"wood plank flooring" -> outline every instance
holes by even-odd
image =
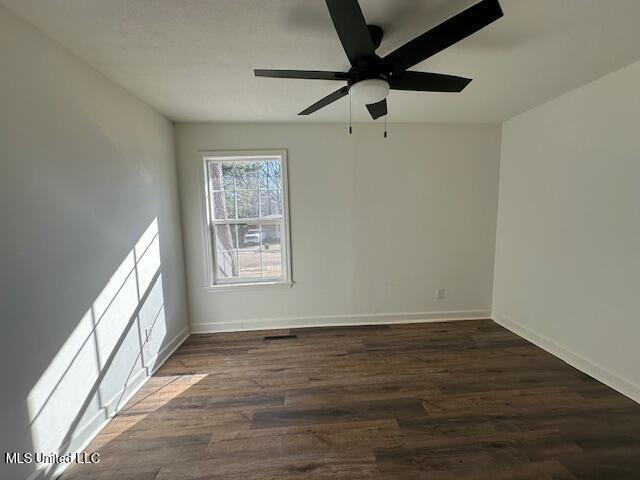
[[[86,449],[101,454],[100,464],[72,465],[62,479],[174,480],[237,479],[344,479],[515,480],[640,479],[640,406],[489,320],[388,326],[317,328],[191,336]],[[298,338],[264,341],[262,336],[292,333]]]

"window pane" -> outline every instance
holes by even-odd
[[[272,250],[262,252],[262,276],[269,278],[277,278],[282,277],[282,252],[279,250],[276,251]]]
[[[223,185],[222,176],[222,164],[219,162],[208,162],[208,172],[210,184],[209,187],[210,190],[221,190]]]
[[[235,198],[236,193],[226,191],[213,192],[213,217],[216,219],[236,219]]]
[[[261,231],[261,247],[263,251],[270,250],[280,250],[281,240],[281,225],[263,225]]]
[[[265,190],[260,192],[261,212],[261,217],[278,217],[282,215],[282,205],[280,191],[278,190]]]
[[[210,190],[234,190],[234,175],[233,171],[234,167],[234,162],[209,162],[208,165],[209,170],[210,186]]]
[[[238,254],[239,258],[239,277],[255,277],[259,278],[262,277],[261,268],[261,254],[260,250],[246,251],[240,250]]]
[[[238,261],[238,255],[237,251],[230,251],[226,252],[217,252],[217,264],[218,269],[217,278],[225,279],[228,278],[235,278],[239,276]]]
[[[233,162],[211,162],[209,165],[209,173],[211,180],[211,190],[224,190],[233,191],[235,187],[234,182],[234,166]]]
[[[236,225],[215,225],[215,237],[216,249],[219,251],[226,251],[235,250],[238,248],[237,243],[237,230]]]
[[[262,252],[262,273],[263,277],[282,277],[282,261],[281,238],[281,229],[280,225],[262,225],[262,242],[261,246]]]
[[[223,182],[223,190],[235,190],[234,176],[235,162],[222,162]]]
[[[264,161],[260,163],[259,175],[260,189],[279,189],[280,187],[281,179],[280,162],[275,160],[271,161]]]
[[[241,219],[244,218],[257,218],[259,215],[259,198],[257,190],[236,190],[237,202],[237,218]]]
[[[258,189],[258,171],[260,166],[260,162],[236,162],[235,173],[236,189]]]
[[[262,237],[262,233],[259,225],[249,224],[238,224],[238,238],[239,246],[240,250],[260,250],[261,241]]]

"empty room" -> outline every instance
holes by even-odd
[[[640,0],[0,0],[0,480],[634,480],[640,473]]]

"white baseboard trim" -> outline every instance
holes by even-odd
[[[161,349],[159,351],[156,356],[149,360],[147,363],[154,362],[154,366],[147,376],[152,376],[166,361],[187,339],[191,334],[191,330],[189,325],[187,325],[166,345]]]
[[[490,319],[490,310],[464,310],[462,311],[423,312],[401,313],[368,314],[333,315],[321,316],[275,318],[243,320],[217,323],[213,322],[209,323],[192,324],[191,329],[193,334],[261,330],[332,326],[347,326],[418,323],[465,320]]]
[[[601,382],[638,403],[640,403],[640,386],[618,375],[606,368],[595,363],[580,355],[575,353],[543,335],[538,333],[523,325],[500,314],[494,313],[493,320],[500,325],[555,356],[577,369]]]
[[[118,412],[146,382],[151,375],[157,371],[191,334],[188,324],[152,358],[147,363],[155,362],[152,372],[145,367],[138,371],[132,379],[118,392],[88,421],[78,429],[65,453],[75,454],[83,451],[95,437]],[[26,480],[38,480],[51,477],[51,468],[55,469],[52,477],[57,478],[65,471],[69,464],[61,464],[54,466],[42,466],[32,473]]]

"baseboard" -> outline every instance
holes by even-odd
[[[493,320],[500,325],[564,361],[568,364],[592,377],[638,403],[640,403],[640,386],[635,384],[627,379],[620,376],[580,355],[575,353],[543,335],[538,333],[523,325],[500,314],[494,313]]]
[[[423,312],[401,313],[369,314],[334,315],[322,316],[294,317],[242,320],[229,322],[192,324],[191,329],[192,333],[212,333],[242,331],[279,329],[330,326],[346,326],[419,323],[462,320],[490,319],[490,312],[486,310],[465,310],[463,311]]]
[[[158,351],[156,355],[147,362],[155,362],[153,370],[149,371],[146,367],[139,370],[133,378],[118,392],[88,421],[81,427],[73,437],[67,451],[72,454],[82,452],[96,436],[117,413],[138,391],[146,382],[151,375],[164,364],[167,360],[191,334],[189,326],[185,326],[174,338]],[[43,480],[51,477],[51,468],[54,469],[53,478],[59,477],[70,464],[60,464],[55,466],[42,466],[30,475],[26,480]]]
[[[152,376],[166,361],[186,340],[191,334],[191,330],[189,325],[187,325],[166,345],[160,349],[156,356],[149,360],[148,363],[154,360],[154,368],[150,371],[148,376]]]

